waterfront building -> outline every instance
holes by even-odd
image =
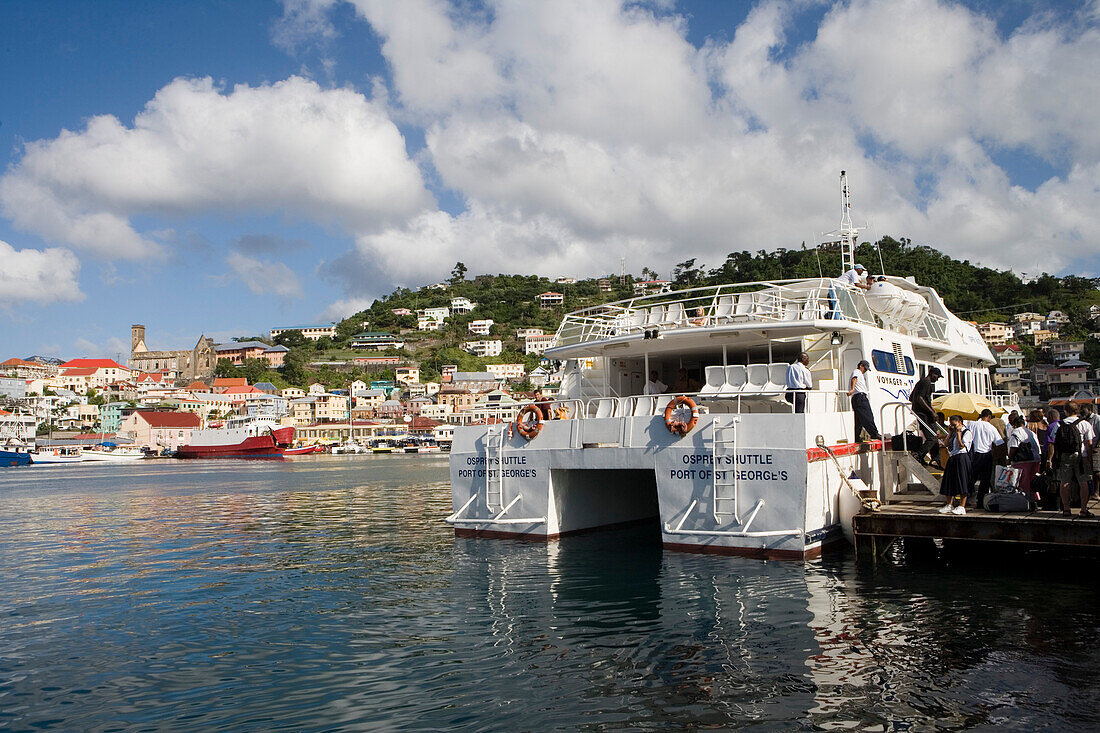
[[[383,351],[389,349],[403,349],[406,343],[394,335],[386,332],[364,332],[352,336],[349,344],[352,349],[358,349],[372,351]]]
[[[59,366],[52,364],[47,364],[15,358],[10,358],[0,364],[0,373],[9,376],[15,376],[30,380],[37,379],[49,379],[57,376],[59,372]]]
[[[300,331],[303,337],[312,341],[317,341],[323,337],[335,338],[336,334],[336,328],[335,324],[329,324],[325,325],[313,325],[282,327],[275,328],[270,330],[270,337],[273,342],[278,335],[291,331]]]
[[[473,333],[480,335],[489,335],[489,334],[494,323],[494,319],[481,319],[470,321],[468,325],[468,330]]]
[[[1002,322],[988,322],[977,325],[977,330],[987,344],[991,346],[998,346],[1007,343],[1008,335],[1008,325]]]
[[[27,395],[27,379],[20,377],[0,377],[0,397],[6,397],[12,399],[23,400]]]
[[[201,421],[198,415],[188,412],[136,411],[124,419],[119,427],[118,434],[132,440],[135,445],[141,447],[177,449],[181,445],[190,443],[192,431],[201,427]]]
[[[1013,368],[1020,369],[1023,367],[1024,357],[1021,348],[1017,345],[1012,344],[1008,345],[993,346],[992,350],[998,361],[998,366],[1004,368]]]
[[[553,348],[556,342],[556,334],[551,334],[547,335],[537,335],[525,337],[525,354],[529,355],[533,354],[540,355],[549,348]]]
[[[562,305],[564,301],[564,297],[563,294],[555,292],[545,292],[538,295],[537,299],[541,308],[553,308]]]
[[[1081,360],[1084,352],[1085,341],[1069,341],[1051,340],[1046,343],[1047,348],[1049,348],[1053,360],[1057,365],[1070,360]]]
[[[476,356],[484,358],[498,356],[502,353],[503,349],[502,341],[498,339],[493,340],[483,340],[464,342],[463,347],[464,350]]]
[[[633,286],[634,294],[638,296],[657,295],[671,291],[672,282],[665,280],[650,280],[646,281],[636,281]]]
[[[235,365],[242,365],[246,359],[256,359],[266,361],[271,368],[280,368],[284,365],[285,355],[290,351],[287,347],[279,345],[270,345],[260,341],[246,341],[244,342],[233,342],[217,345],[215,349],[216,359],[227,359]]]
[[[145,325],[135,324],[132,328],[129,367],[137,371],[149,372],[170,371],[187,380],[205,379],[212,376],[216,363],[214,353],[215,345],[212,339],[200,336],[194,347],[189,350],[150,351],[147,347],[145,337]]]
[[[456,314],[463,314],[471,312],[477,305],[477,304],[464,297],[455,297],[451,299],[450,312]]]
[[[523,379],[526,372],[524,364],[514,363],[512,364],[489,364],[485,366],[485,370],[502,380],[509,381],[515,380],[516,381]]]

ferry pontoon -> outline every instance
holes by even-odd
[[[848,392],[849,377],[860,361],[869,361],[869,401],[883,435],[903,433],[915,421],[907,400],[915,381],[934,365],[946,376],[946,390],[977,392],[1008,408],[1015,407],[1015,394],[992,392],[988,368],[995,360],[974,326],[952,315],[936,292],[908,277],[880,276],[868,290],[823,277],[719,285],[633,298],[569,313],[558,327],[556,344],[545,356],[565,362],[565,376],[554,409],[567,418],[542,421],[528,439],[508,421],[456,428],[449,464],[454,513],[446,519],[460,536],[552,539],[569,533],[659,518],[663,544],[672,549],[785,558],[811,558],[840,534],[841,498],[856,476],[883,500],[923,472],[902,454],[888,461],[881,441],[859,442]],[[786,370],[802,351],[808,353],[813,384],[800,414],[787,399]],[[837,236],[845,269],[852,269],[857,230],[850,222],[847,181],[841,173],[843,212]],[[681,421],[694,423],[683,435],[668,428],[665,411],[678,396],[690,397],[696,408]],[[662,394],[644,394],[647,377],[654,371],[669,390]],[[687,383],[676,383],[686,371]]]

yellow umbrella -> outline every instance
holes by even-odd
[[[977,420],[982,410],[987,409],[991,410],[994,416],[999,416],[1005,414],[1006,410],[993,404],[989,399],[973,393],[964,392],[942,395],[932,400],[932,406],[937,412],[941,412],[948,418],[954,415],[958,415],[967,420]]]

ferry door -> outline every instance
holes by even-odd
[[[621,361],[623,365],[622,374],[622,388],[619,392],[619,396],[635,395],[639,395],[643,393],[646,381],[646,376],[644,373],[644,361],[640,359],[629,359]]]

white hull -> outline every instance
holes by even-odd
[[[491,444],[486,465],[485,428],[459,428],[451,454],[451,476],[456,534],[550,539],[582,530],[659,519],[663,544],[671,549],[784,558],[805,558],[819,554],[825,544],[841,536],[839,496],[845,485],[832,462],[809,458],[807,451],[819,433],[832,445],[851,442],[852,416],[788,414],[704,415],[690,434],[679,437],[666,430],[662,416],[550,421],[530,443],[516,434],[499,448]],[[877,469],[877,454],[863,453],[839,458],[844,469],[870,478]],[[735,453],[715,453],[712,444],[715,427],[734,425],[740,436]],[[715,488],[714,461],[719,464],[719,489]]]
[[[34,465],[52,465],[82,463],[88,460],[81,455],[74,456],[62,455],[55,455],[51,453],[45,453],[41,454],[31,452],[31,459]]]
[[[83,451],[82,456],[86,461],[98,462],[126,463],[144,459],[146,455],[142,452],[102,451]]]

